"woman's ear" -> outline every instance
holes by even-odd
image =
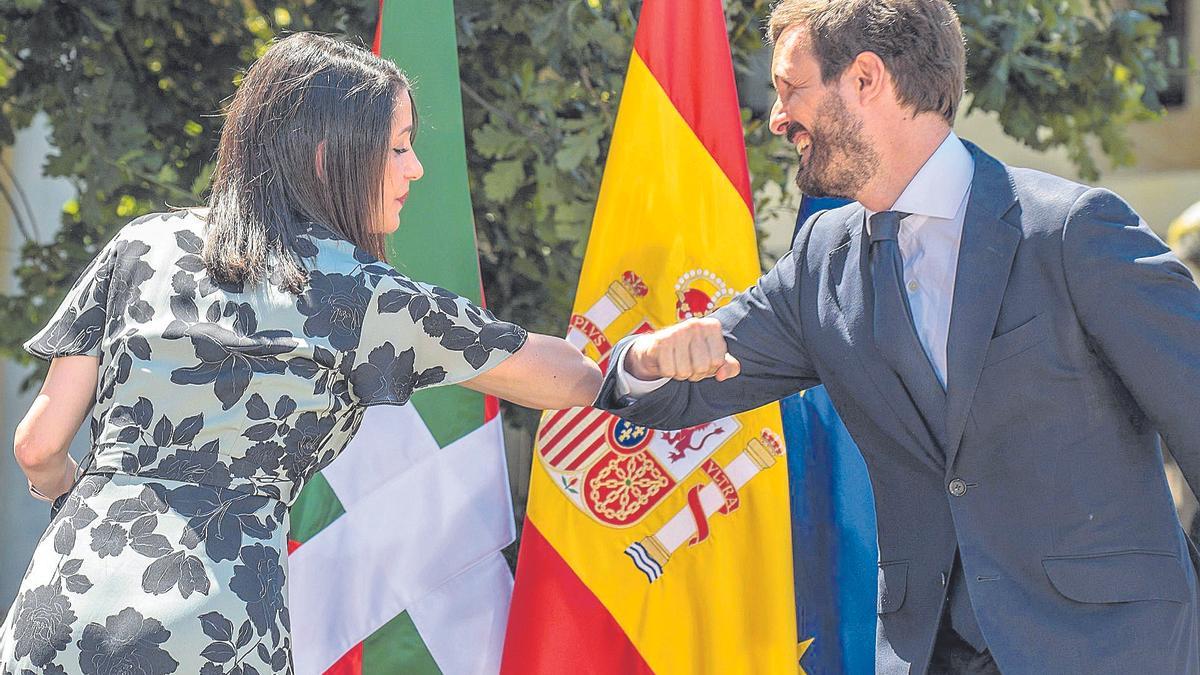
[[[324,163],[326,141],[322,140],[317,145],[314,159],[316,174],[320,181],[325,182],[326,178]]]

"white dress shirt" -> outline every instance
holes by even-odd
[[[898,239],[902,257],[904,282],[917,335],[943,387],[947,381],[947,341],[964,218],[974,171],[974,162],[969,152],[954,133],[950,133],[906,187],[890,210],[911,214],[901,221]],[[625,371],[623,354],[617,365],[617,393],[621,396],[642,396],[663,385],[668,378],[646,381],[635,378]],[[868,220],[874,212],[866,210]]]

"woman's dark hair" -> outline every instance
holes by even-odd
[[[274,43],[247,71],[226,112],[226,119],[220,138],[207,219],[208,225],[203,257],[211,275],[221,282],[254,282],[267,276],[269,265],[279,286],[298,294],[309,276],[291,242],[307,222],[322,225],[382,260],[386,258],[380,219],[383,174],[391,139],[391,124],[396,107],[410,87],[408,79],[394,64],[347,42],[311,33],[296,33]]]

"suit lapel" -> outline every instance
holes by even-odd
[[[963,435],[967,417],[981,373],[986,352],[998,318],[1016,250],[1021,239],[1020,223],[1007,221],[1005,217],[1015,204],[1015,191],[1004,166],[972,144],[965,142],[975,161],[975,172],[965,217],[958,261],[947,346],[948,355],[946,437],[946,469],[951,468]]]
[[[875,342],[872,323],[872,297],[865,272],[867,265],[867,244],[863,236],[862,226],[865,210],[856,204],[847,219],[847,240],[829,253],[830,279],[836,281],[836,285],[826,290],[826,296],[833,302],[841,316],[855,360],[878,391],[879,397],[862,401],[877,424],[922,461],[938,471],[944,470],[943,459],[940,454],[938,440],[931,433],[912,398],[899,377],[878,351]],[[888,419],[888,412],[899,424],[899,428]]]

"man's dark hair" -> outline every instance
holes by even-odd
[[[965,81],[965,41],[957,15],[947,0],[781,0],[772,8],[768,23],[768,40],[773,43],[791,26],[803,24],[809,33],[811,47],[820,64],[822,79],[826,85],[837,79],[860,53],[871,52],[879,56],[892,76],[900,102],[913,108],[917,113],[938,112],[952,125],[964,91]]]

